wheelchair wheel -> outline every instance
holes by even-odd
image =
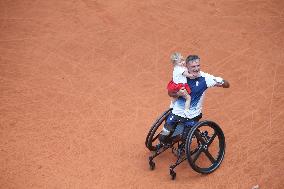
[[[207,174],[211,173],[217,169],[223,161],[225,153],[225,137],[221,129],[215,122],[209,121],[201,121],[196,124],[189,133],[186,140],[186,153],[189,164],[196,172],[203,174]]]
[[[171,108],[167,110],[154,122],[154,123],[150,129],[146,138],[145,144],[147,148],[151,151],[155,151],[156,149],[156,144],[158,144],[158,136],[161,131],[162,128],[159,129],[160,125],[162,125],[162,124],[166,119],[171,112],[172,108]]]

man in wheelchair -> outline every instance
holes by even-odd
[[[188,68],[188,72],[194,76],[194,77],[187,79],[187,82],[191,89],[190,117],[188,119],[184,113],[185,99],[181,97],[185,91],[185,89],[182,89],[176,93],[168,92],[168,96],[178,98],[178,100],[173,104],[173,108],[172,112],[168,117],[165,124],[163,129],[159,136],[159,139],[162,145],[164,145],[170,142],[169,140],[170,136],[175,132],[176,126],[180,123],[184,124],[186,128],[193,126],[202,118],[202,106],[205,92],[207,88],[214,87],[218,87],[229,88],[229,82],[219,77],[216,77],[207,73],[200,71],[200,58],[196,55],[189,55],[186,60],[186,67]]]
[[[216,77],[207,73],[200,71],[200,58],[196,55],[189,55],[186,59],[186,67],[188,68],[188,72],[195,77],[187,78],[187,82],[191,90],[191,99],[189,115],[185,115],[184,111],[185,107],[185,100],[183,97],[186,89],[182,89],[177,92],[168,92],[168,95],[177,99],[174,103],[172,109],[169,109],[162,114],[151,127],[145,141],[146,147],[153,153],[149,158],[150,169],[152,170],[156,167],[153,159],[166,150],[172,147],[172,150],[177,157],[177,161],[172,165],[170,167],[170,174],[173,180],[177,176],[173,169],[182,162],[187,159],[191,167],[196,171],[202,174],[207,174],[211,173],[219,167],[224,157],[225,151],[225,137],[219,125],[212,121],[199,121],[202,117],[202,105],[206,90],[211,87],[218,87],[229,88],[229,82],[220,77]],[[199,165],[198,158],[204,153],[209,162],[206,166]],[[214,139],[218,140],[216,153],[214,154],[208,149],[212,146]],[[159,128],[162,124],[164,123],[162,130],[158,132]],[[207,134],[209,130],[212,134]],[[158,145],[156,142],[158,138]]]

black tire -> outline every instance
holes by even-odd
[[[147,135],[145,143],[146,147],[151,151],[155,151],[156,149],[156,145],[154,145],[154,142],[157,140],[158,136],[159,133],[156,133],[156,132],[158,129],[167,118],[168,116],[171,112],[172,108],[171,108],[167,110],[153,123],[153,124],[150,129]]]
[[[189,133],[186,140],[186,153],[189,164],[196,172],[203,174],[207,174],[211,173],[217,169],[223,161],[225,153],[225,137],[223,132],[219,126],[215,122],[209,121],[201,121],[196,124]],[[200,163],[203,163],[207,161],[207,166],[199,166],[197,162],[203,152],[204,156],[203,160],[202,157]],[[213,154],[209,150],[211,147],[217,153]],[[217,137],[218,138],[218,142],[213,144],[215,145],[211,145]],[[208,130],[212,130],[212,135],[208,134]]]

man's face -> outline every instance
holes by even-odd
[[[196,60],[188,62],[186,65],[187,68],[189,73],[195,75],[197,77],[199,77],[200,73],[200,61],[201,60],[197,59]]]

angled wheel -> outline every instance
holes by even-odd
[[[201,121],[196,124],[188,135],[186,141],[186,153],[188,161],[191,167],[197,172],[203,174],[207,174],[211,173],[217,169],[223,161],[225,153],[225,137],[221,129],[215,122],[209,121]]]
[[[162,129],[162,127],[160,127],[165,121],[170,113],[172,109],[171,108],[167,110],[154,122],[147,135],[145,143],[146,147],[151,151],[155,151],[156,150],[156,146],[158,143],[158,136]]]

